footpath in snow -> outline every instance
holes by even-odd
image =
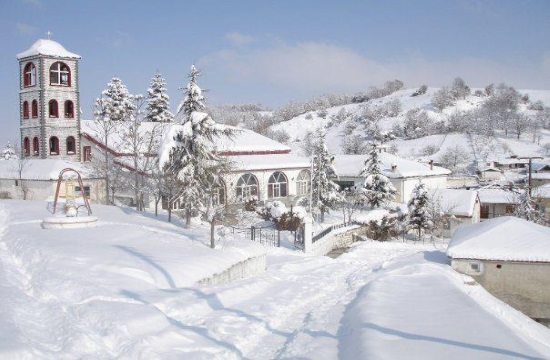
[[[194,286],[197,280],[219,271],[222,262],[230,263],[265,250],[252,243],[228,243],[216,250],[207,248],[206,228],[189,231],[134,213],[115,208],[99,207],[96,213],[104,223],[93,229],[42,230],[38,223],[44,215],[45,203],[0,201],[0,359],[138,358],[149,359],[267,359],[288,358],[321,359],[471,358],[480,359],[514,358],[541,359],[550,358],[550,331],[490,296],[481,287],[464,284],[463,278],[445,264],[444,250],[431,245],[367,242],[357,244],[350,251],[336,259],[308,255],[282,248],[267,248],[268,268],[264,274],[218,286]]]

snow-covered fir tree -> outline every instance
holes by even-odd
[[[95,131],[101,138],[104,148],[109,148],[114,145],[109,142],[112,134],[116,132],[117,124],[123,121],[127,121],[132,119],[137,109],[135,102],[135,98],[128,90],[119,78],[113,78],[108,84],[106,89],[102,92],[101,96],[95,100],[94,109],[94,116],[96,120],[94,124]],[[120,179],[119,169],[114,165],[113,155],[107,151],[103,151],[102,156],[94,157],[93,164],[96,170],[105,180],[105,191],[107,202],[114,203],[114,193],[118,185],[115,179]]]
[[[231,136],[233,131],[219,125],[207,114],[201,111],[204,107],[201,88],[197,85],[197,77],[199,73],[193,65],[189,74],[190,81],[184,91],[185,97],[180,105],[176,118],[180,120],[181,124],[173,125],[164,136],[160,152],[159,166],[162,171],[175,176],[180,185],[178,195],[184,204],[184,209],[187,229],[189,227],[192,213],[205,208],[205,198],[210,195],[206,193],[205,189],[209,189],[212,182],[219,182],[221,174],[228,166],[223,158],[214,153],[212,144],[219,136]]]
[[[423,231],[433,228],[433,223],[432,216],[430,212],[430,199],[424,184],[420,181],[412,191],[412,196],[408,203],[408,217],[407,222],[408,228],[417,230],[419,239],[421,238]]]
[[[311,203],[312,211],[316,214],[320,214],[322,223],[324,220],[324,214],[335,208],[340,200],[339,190],[339,186],[329,178],[331,174],[335,173],[333,165],[334,160],[334,156],[329,153],[326,145],[325,134],[323,130],[319,129],[317,133],[318,138],[315,147],[313,155],[312,178],[312,188]]]
[[[173,122],[173,115],[169,109],[169,97],[166,92],[166,84],[165,80],[160,73],[156,73],[152,79],[147,94],[146,121],[157,122]]]
[[[378,154],[376,144],[373,143],[364,164],[364,166],[360,173],[360,175],[365,177],[361,194],[362,200],[372,208],[380,207],[389,202],[394,200],[397,192],[395,188],[388,178],[381,173],[380,167],[381,163]]]
[[[514,215],[517,217],[522,218],[528,221],[534,222],[542,225],[546,225],[547,223],[544,211],[539,210],[531,197],[528,191],[526,191],[519,195],[519,203],[515,208]]]
[[[102,92],[102,96],[96,100],[96,105],[95,114],[97,119],[112,121],[122,121],[129,120],[132,113],[136,110],[136,106],[134,102],[134,97],[128,90],[119,78],[113,78],[108,84],[106,89]]]

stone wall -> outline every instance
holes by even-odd
[[[266,268],[266,258],[265,253],[261,255],[249,258],[234,265],[222,272],[201,280],[196,283],[199,285],[218,285],[231,282],[232,281],[256,275],[262,274]]]
[[[488,291],[496,297],[530,317],[536,319],[550,321],[550,263],[522,262],[490,261],[459,259],[452,259],[452,265],[453,269],[471,276]]]

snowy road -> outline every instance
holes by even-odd
[[[211,252],[207,247],[182,236],[174,226],[105,208],[108,223],[92,230],[45,231],[36,222],[42,208],[26,209],[27,203],[0,203],[0,359],[296,359],[471,358],[480,359],[513,358],[538,359],[550,358],[550,331],[535,323],[489,296],[478,286],[465,285],[461,277],[444,264],[444,255],[433,246],[364,242],[337,259],[309,256],[280,248],[268,249],[268,269],[264,274],[220,286],[186,286],[207,270],[216,268],[212,259],[220,262],[236,256],[230,248]]]

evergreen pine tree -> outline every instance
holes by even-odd
[[[223,158],[214,153],[212,144],[219,136],[232,136],[232,131],[227,128],[220,127],[209,115],[201,111],[204,107],[201,90],[196,81],[199,74],[193,65],[189,74],[190,82],[184,90],[185,95],[178,112],[177,117],[182,125],[174,125],[164,137],[159,162],[162,171],[167,172],[175,177],[179,183],[179,194],[184,206],[186,227],[189,227],[192,213],[204,207],[205,189],[211,188],[212,182],[219,182],[221,173],[226,169],[227,165]]]
[[[425,185],[420,181],[413,190],[411,198],[408,203],[408,219],[407,223],[409,228],[417,230],[419,239],[421,238],[422,230],[428,230],[433,228],[433,223],[432,216],[429,210],[429,204],[430,200]]]
[[[173,115],[169,109],[169,97],[166,93],[165,81],[160,73],[157,73],[152,79],[148,91],[146,113],[146,121],[157,122],[169,122],[173,121]]]
[[[329,154],[326,145],[325,137],[326,135],[324,131],[318,129],[318,140],[315,145],[312,170],[312,210],[321,215],[321,222],[324,221],[324,214],[335,208],[340,198],[338,185],[329,179],[329,176],[335,172],[333,166],[334,156]]]
[[[372,208],[379,207],[395,199],[396,189],[387,177],[381,173],[380,167],[381,163],[377,152],[376,144],[372,144],[370,151],[364,163],[364,168],[361,170],[360,175],[365,177],[363,187],[361,190],[361,194],[362,200]]]

